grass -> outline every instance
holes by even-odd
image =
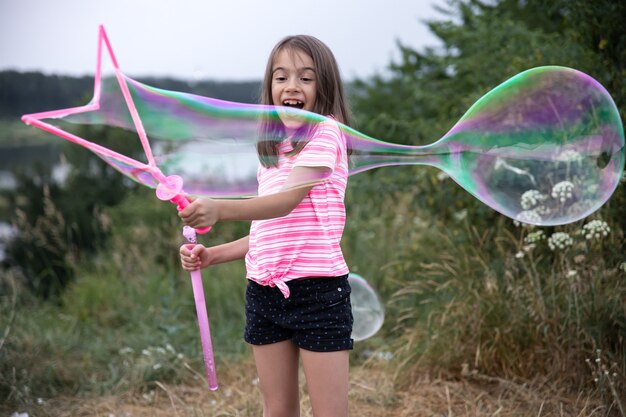
[[[421,191],[415,187],[406,191],[378,188],[376,202],[364,197],[381,185],[376,178],[358,179],[348,202],[350,220],[345,232],[344,248],[350,268],[370,281],[386,303],[386,323],[377,336],[357,344],[353,357],[351,400],[353,415],[426,416],[440,415],[505,416],[624,416],[626,362],[623,342],[626,319],[623,304],[626,287],[623,252],[614,249],[625,242],[619,223],[610,222],[611,232],[600,239],[586,239],[584,226],[590,221],[537,234],[535,229],[515,228],[498,216],[488,228],[457,215],[441,219],[416,206]],[[97,215],[111,235],[105,248],[91,255],[70,254],[76,276],[60,297],[45,302],[34,297],[23,285],[19,270],[10,270],[0,278],[0,330],[5,329],[0,344],[0,393],[8,413],[23,409],[35,415],[139,415],[222,416],[258,415],[260,402],[248,347],[240,340],[243,327],[244,268],[241,262],[216,267],[204,272],[204,283],[221,387],[217,394],[206,391],[192,294],[188,275],[179,269],[177,249],[182,242],[179,223],[171,207],[137,191],[118,206]],[[216,244],[242,236],[248,226],[244,222],[217,226],[203,243]],[[572,244],[560,250],[549,249],[554,231],[570,235]],[[370,351],[391,352],[392,360],[379,361]],[[56,216],[52,203],[44,215]],[[52,228],[61,226],[61,222],[42,222]],[[303,410],[309,410],[303,395]]]
[[[444,416],[561,417],[579,417],[606,416],[607,409],[594,398],[573,396],[557,387],[538,381],[523,385],[477,375],[453,380],[432,375],[425,371],[418,380],[407,386],[399,386],[392,378],[394,363],[371,361],[353,366],[350,384],[350,415],[366,417],[421,417]],[[258,416],[262,414],[259,387],[251,357],[247,355],[234,363],[218,363],[219,390],[214,392],[209,391],[202,376],[191,370],[187,371],[185,380],[181,383],[171,383],[157,380],[152,387],[143,391],[130,390],[99,395],[65,395],[52,398],[41,398],[33,403],[17,408],[21,412],[27,412],[31,415],[65,417],[114,415],[119,416],[149,417]],[[301,408],[303,417],[312,417],[305,384],[301,382]],[[14,412],[16,408],[0,407],[0,411]]]

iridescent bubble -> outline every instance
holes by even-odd
[[[427,146],[408,146],[389,143],[372,138],[344,125],[338,125],[352,150],[350,175],[379,167],[398,165],[430,165],[442,170],[478,199],[504,215],[521,222],[539,225],[557,225],[577,221],[594,212],[608,200],[620,181],[625,159],[624,132],[617,108],[607,91],[594,79],[579,71],[563,67],[550,66],[530,69],[506,81],[479,99],[442,138]],[[258,149],[261,144],[307,141],[315,130],[335,121],[326,117],[293,108],[236,103],[155,88],[136,81],[117,71],[117,78],[105,78],[93,101],[79,110],[57,111],[44,124],[42,115],[24,116],[24,120],[88,147],[121,172],[147,186],[178,192],[169,178],[183,179],[185,193],[218,198],[236,198],[254,196],[257,192],[257,171],[260,159]],[[100,124],[136,131],[143,145],[147,161],[142,162],[96,146],[92,137],[82,141],[62,133],[71,129],[68,124]],[[286,114],[301,121],[300,135],[285,138],[280,119]],[[293,179],[292,186],[314,183],[324,178]]]
[[[382,326],[384,321],[384,308],[376,292],[367,282],[364,278],[359,275],[351,272],[348,279],[351,287],[351,304],[354,321],[353,325],[352,338],[356,341],[364,340],[376,334]]]

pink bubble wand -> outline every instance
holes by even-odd
[[[202,348],[208,385],[210,390],[214,391],[218,389],[217,378],[208,317],[200,269],[190,272],[191,277],[200,334]],[[156,192],[157,197],[164,201],[170,201],[176,204],[179,211],[183,209],[189,204],[189,200],[185,197],[182,189],[183,181],[181,177],[174,175],[166,177],[167,181],[159,183]],[[196,243],[196,231],[199,233],[207,233],[211,228],[195,229],[189,226],[183,226],[183,235],[188,242],[188,248],[191,250]]]
[[[34,126],[91,150],[106,161],[115,160],[121,164],[116,166],[123,174],[126,169],[133,172],[150,175],[157,186],[156,194],[159,199],[169,201],[177,205],[178,211],[190,204],[183,190],[183,181],[181,177],[175,175],[165,176],[158,167],[154,158],[146,132],[127,84],[125,76],[121,71],[104,28],[100,24],[98,39],[97,63],[94,81],[94,96],[87,105],[24,115],[21,118],[24,123]],[[105,46],[114,68],[114,72],[133,123],[143,148],[148,164],[143,163],[127,156],[73,134],[42,120],[62,118],[74,114],[93,112],[100,110],[103,46]],[[206,306],[200,271],[192,271],[191,278],[195,301],[208,384],[210,389],[214,391],[218,388]],[[209,231],[210,227],[195,230],[192,237],[195,242],[195,232],[204,233]],[[191,236],[190,232],[184,232],[187,239]],[[124,170],[119,168],[123,166]]]

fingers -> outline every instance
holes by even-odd
[[[188,221],[191,216],[195,213],[195,207],[193,207],[191,203],[188,206],[178,212],[179,217],[184,221]]]
[[[183,269],[189,271],[195,271],[201,269],[201,262],[199,258],[191,258],[185,259],[181,257],[181,264]]]
[[[179,216],[183,221],[186,225],[196,228],[200,228],[205,226],[203,218],[203,207],[202,200],[195,198],[190,198],[190,204],[178,213]]]
[[[201,245],[196,245],[190,248],[190,245],[182,245],[179,250],[181,261],[182,268],[188,271],[193,271],[201,269],[201,259],[200,255],[204,247]]]
[[[199,203],[198,199],[195,197],[188,196],[187,198],[189,202],[189,204],[183,209],[179,211],[179,216],[185,218],[186,218],[193,215],[197,210]]]
[[[197,244],[199,245],[195,245],[191,251],[191,255],[190,253],[191,258],[195,258],[200,259],[203,251],[205,250],[205,247],[203,245]]]

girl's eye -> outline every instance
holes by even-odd
[[[304,82],[310,82],[314,80],[311,78],[306,77],[302,77],[301,80]]]
[[[282,76],[279,76],[275,77],[275,80],[278,81],[285,81],[286,79],[286,77]]]

